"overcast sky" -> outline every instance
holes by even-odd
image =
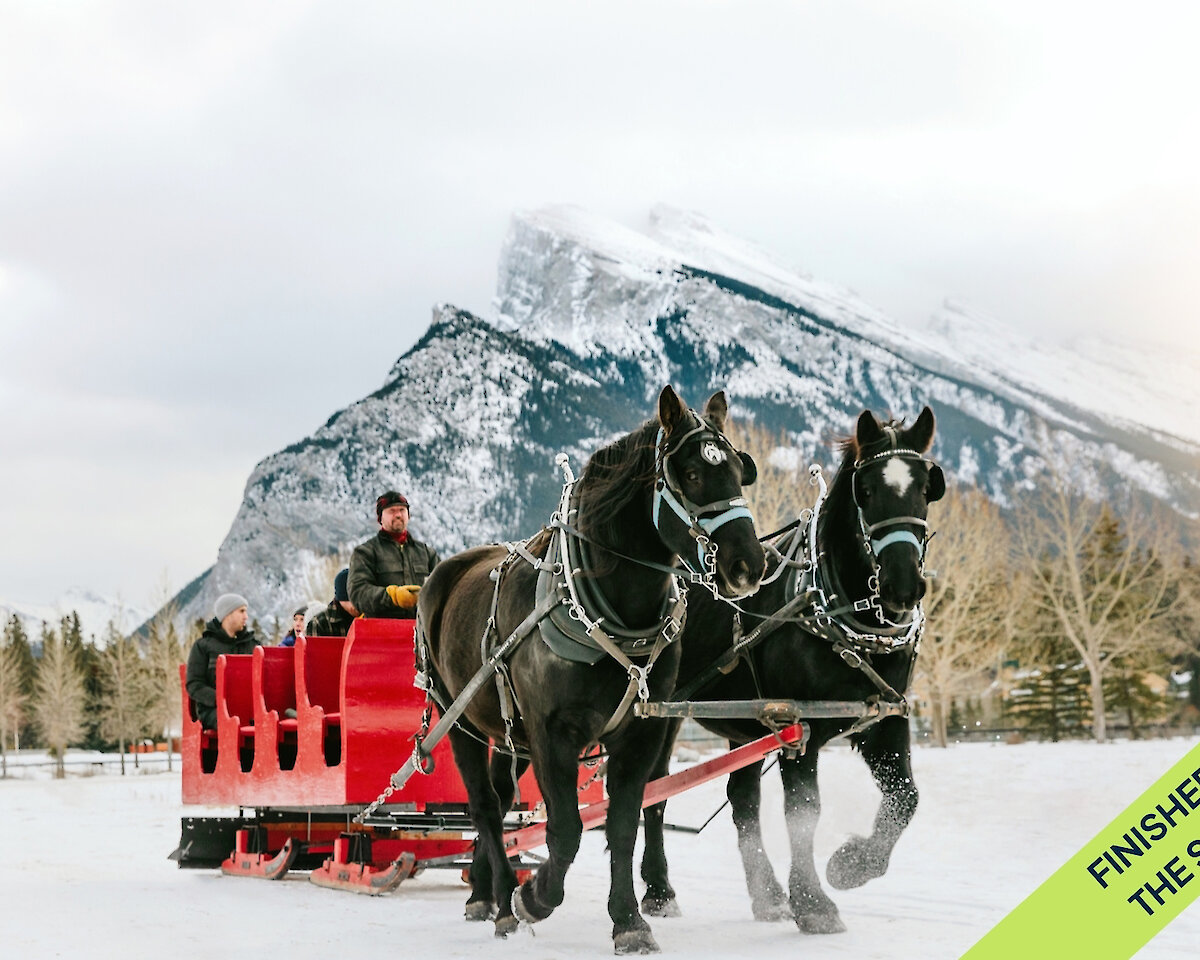
[[[854,289],[903,321],[924,318],[951,295],[1023,329],[1059,338],[1092,329],[1117,338],[1181,336],[1195,350],[1200,280],[1197,16],[1194,5],[995,0],[561,3],[49,3],[0,1],[0,601],[47,603],[75,584],[149,607],[165,581],[176,589],[213,562],[255,462],[317,428],[335,410],[378,388],[389,366],[422,334],[436,300],[487,312],[510,213],[550,202],[573,202],[636,227],[656,201],[698,211],[799,268]]]

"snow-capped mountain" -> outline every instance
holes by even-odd
[[[1120,345],[1096,336],[1083,337],[1061,344],[1038,341],[959,303],[948,301],[927,320],[925,331],[948,353],[977,370],[979,376],[997,375],[1009,382],[1053,396],[1117,422],[1131,424],[1176,437],[1193,444],[1200,442],[1200,355],[1178,345],[1170,349],[1153,344]]]
[[[20,620],[31,641],[40,639],[43,621],[57,629],[60,620],[73,612],[78,613],[85,640],[94,638],[98,645],[103,645],[109,622],[113,623],[122,634],[128,634],[151,615],[150,611],[129,606],[118,599],[103,597],[80,587],[73,587],[51,604],[27,604],[0,601],[0,617],[5,623],[15,614]]]
[[[979,484],[1002,503],[1041,466],[1038,444],[1046,440],[1069,455],[1074,482],[1096,494],[1146,493],[1191,516],[1200,512],[1200,450],[1186,420],[1155,422],[1135,370],[1105,366],[1109,380],[1129,384],[1129,402],[1094,402],[1095,372],[1068,375],[1050,363],[1039,367],[1037,348],[988,350],[988,338],[1018,339],[958,310],[943,311],[927,328],[906,329],[851,293],[796,273],[696,216],[658,208],[643,233],[568,208],[556,207],[516,216],[501,254],[493,316],[483,318],[440,304],[424,337],[397,361],[380,389],[335,415],[311,436],[267,458],[256,467],[215,565],[177,598],[186,617],[208,616],[215,596],[230,589],[246,595],[262,623],[312,598],[314,574],[327,566],[323,558],[374,533],[373,498],[387,487],[403,490],[413,503],[413,531],[444,555],[474,544],[532,533],[549,517],[561,482],[552,465],[557,451],[568,451],[578,472],[591,450],[648,417],[662,384],[670,382],[695,406],[716,388],[728,391],[735,414],[787,432],[804,457],[831,464],[830,438],[848,431],[862,407],[911,418],[928,402],[940,417],[936,457],[961,480]]]

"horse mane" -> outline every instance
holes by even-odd
[[[578,526],[581,532],[601,544],[616,545],[620,542],[621,522],[619,518],[621,512],[634,498],[652,485],[655,475],[655,441],[659,425],[657,420],[648,420],[635,430],[596,451],[588,461],[577,487],[579,502]]]

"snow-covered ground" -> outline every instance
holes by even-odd
[[[275,883],[221,877],[217,872],[181,871],[166,857],[178,840],[180,815],[201,812],[179,804],[179,776],[159,772],[134,776],[71,777],[63,783],[38,777],[0,781],[0,831],[7,868],[0,875],[0,937],[4,956],[92,958],[322,958],[550,958],[611,956],[610,926],[605,910],[608,870],[602,832],[588,833],[568,880],[567,901],[550,919],[503,942],[493,939],[491,924],[468,924],[461,919],[465,890],[454,873],[429,870],[386,898],[374,899],[319,889],[299,876]],[[670,832],[666,841],[684,917],[651,922],[664,956],[908,960],[955,959],[1194,744],[1180,739],[1145,743],[1091,744],[958,745],[947,750],[916,749],[914,761],[922,801],[914,822],[897,847],[889,874],[856,891],[833,893],[849,931],[832,937],[802,937],[791,924],[752,921],[727,809],[699,836]],[[868,831],[877,796],[860,758],[840,748],[822,756],[823,819],[816,838],[821,864],[848,834]],[[1200,907],[1193,905],[1140,953],[1139,958],[1195,958],[1200,940]],[[720,780],[671,801],[667,820],[697,826],[724,800]],[[764,803],[767,839],[780,874],[787,870],[778,777],[767,774]]]

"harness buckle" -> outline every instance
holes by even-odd
[[[647,668],[639,666],[635,664],[630,664],[628,671],[631,680],[634,680],[638,686],[638,693],[639,699],[643,702],[649,701],[649,693],[647,679],[648,673]]]
[[[861,656],[854,650],[848,647],[842,647],[837,651],[840,657],[850,666],[855,669],[861,668],[864,662]]]

